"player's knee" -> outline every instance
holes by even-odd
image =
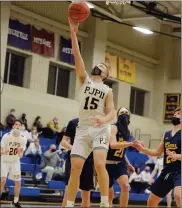
[[[126,184],[123,184],[121,188],[123,192],[129,192],[130,187],[128,183],[124,183]]]
[[[181,197],[181,193],[177,192],[174,192],[174,197],[175,201],[180,201]]]
[[[105,163],[104,165],[103,161],[97,161],[95,162],[94,160],[94,164],[96,172],[100,171],[104,169],[105,169]]]
[[[74,173],[79,172],[81,171],[83,166],[82,165],[78,163],[74,163],[73,165],[72,163],[71,170],[72,174],[74,171]]]

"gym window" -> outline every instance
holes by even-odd
[[[7,51],[6,54],[5,68],[4,79],[4,83],[5,83],[21,87],[23,87],[23,83],[25,67],[25,63],[26,57],[21,55],[10,52]]]
[[[68,98],[69,90],[70,70],[65,69],[57,66],[51,65],[49,67],[49,75],[48,80],[47,93],[50,94],[63,97]]]
[[[145,100],[146,100],[145,97],[147,92],[143,90],[137,88],[133,88],[132,86],[131,90],[130,99],[130,110],[132,114],[135,114],[140,116],[144,116]]]

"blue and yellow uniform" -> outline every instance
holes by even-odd
[[[122,149],[111,149],[110,145],[107,157],[106,168],[108,172],[109,176],[109,187],[112,187],[114,183],[114,181],[118,179],[120,176],[124,175],[128,175],[128,170],[125,158],[125,154],[126,148]],[[129,138],[130,134],[129,129],[125,134],[123,131],[119,131],[119,129],[117,123],[115,124],[113,124],[117,127],[118,131],[116,136],[117,142],[129,141]]]
[[[165,197],[169,192],[177,186],[181,186],[181,161],[177,160],[178,161],[172,161],[170,156],[166,154],[166,151],[167,149],[175,153],[176,154],[181,154],[181,130],[179,130],[176,134],[172,136],[172,131],[169,131],[164,134],[164,159],[163,169],[161,173],[161,174],[153,185],[152,184],[151,191],[152,193],[161,198]]]
[[[80,180],[80,185],[79,187],[81,190],[88,191],[92,189],[94,189],[94,171],[93,158],[93,154],[92,152],[86,160],[81,173]],[[76,128],[78,124],[78,119],[74,119],[69,122],[69,123],[66,130],[65,135],[66,136],[70,137],[71,141],[70,142],[71,145],[73,145],[75,137],[76,129]],[[65,182],[67,186],[69,180],[71,167],[70,154],[71,151],[69,151],[66,159],[65,176]]]

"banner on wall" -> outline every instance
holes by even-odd
[[[71,39],[67,39],[61,36],[60,39],[60,60],[67,63],[75,65],[73,64],[75,64],[74,59],[72,48]],[[81,50],[81,44],[79,41],[79,47]]]
[[[105,55],[105,64],[108,66],[109,70],[109,77],[116,78],[117,78],[117,56],[112,55],[108,52],[106,52]]]
[[[118,79],[125,82],[133,84],[135,82],[136,78],[136,67],[135,62],[119,57],[119,61],[118,74]]]
[[[164,97],[164,112],[163,121],[166,122],[170,122],[173,115],[174,110],[178,107],[180,106],[180,104],[181,94],[179,93],[173,93],[169,94],[165,94]]]
[[[9,23],[8,38],[8,45],[13,46],[17,48],[28,50],[31,50],[31,35],[30,37],[31,31],[31,26],[28,24],[23,24],[17,20],[15,20],[9,19]]]
[[[32,52],[42,55],[47,56],[53,57],[54,55],[54,33],[50,33],[43,29],[39,30],[37,30],[33,25],[32,30]]]

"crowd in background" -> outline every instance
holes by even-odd
[[[9,114],[6,118],[6,123],[3,125],[1,122],[0,126],[0,130],[7,129],[11,130],[13,124],[16,119],[21,120],[22,124],[22,134],[27,137],[27,148],[25,152],[25,156],[30,158],[36,169],[36,165],[40,165],[42,173],[46,174],[45,181],[46,184],[53,179],[56,180],[63,180],[64,176],[65,166],[65,161],[64,159],[66,155],[67,151],[59,145],[63,137],[67,127],[63,127],[60,131],[59,120],[55,117],[47,123],[47,127],[42,125],[42,120],[41,116],[37,116],[34,121],[31,128],[28,125],[27,117],[24,112],[18,119],[15,115],[15,109],[11,109]],[[150,157],[146,163],[145,169],[140,172],[140,167],[135,167],[135,172],[131,174],[129,178],[129,182],[131,187],[134,192],[139,193],[144,192],[148,194],[150,193],[150,189],[151,173],[150,173],[154,168],[156,162],[156,158]],[[55,143],[52,144],[48,150],[43,153],[42,148],[40,144],[40,139],[47,138],[51,139],[56,138]]]

